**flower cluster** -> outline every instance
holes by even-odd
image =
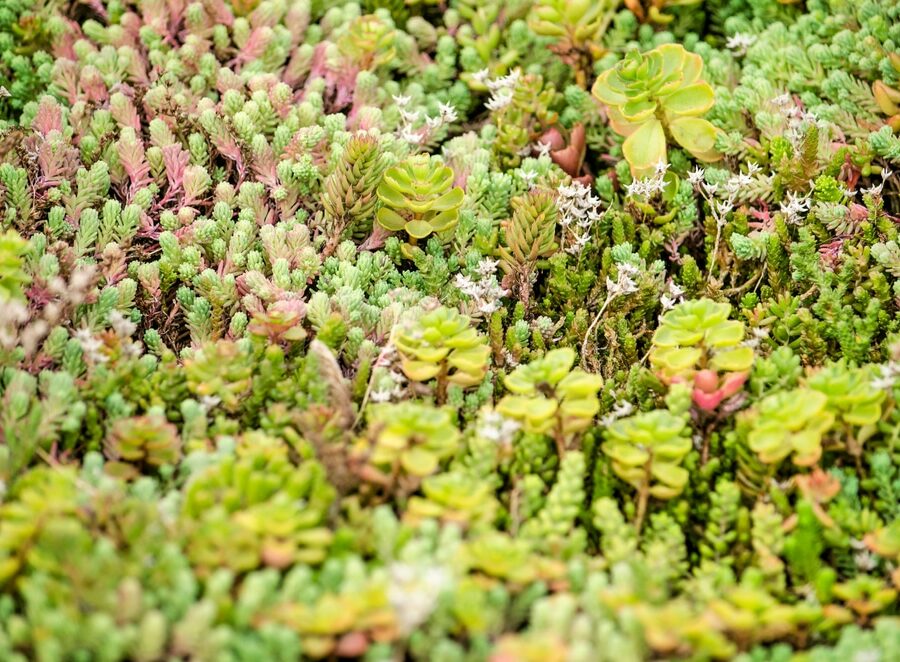
[[[578,181],[574,181],[569,185],[560,185],[557,191],[557,207],[559,211],[559,224],[562,229],[563,248],[566,252],[577,256],[584,250],[591,238],[591,231],[597,221],[602,217],[602,213],[599,209],[600,201],[591,191],[588,187]]]
[[[456,275],[454,282],[459,291],[471,299],[472,304],[478,313],[489,315],[499,309],[502,304],[502,299],[508,295],[509,291],[501,287],[497,279],[496,272],[499,262],[486,258],[479,262],[475,271],[477,280],[462,273]]]
[[[512,101],[514,92],[521,76],[520,69],[514,69],[507,75],[495,78],[490,78],[488,69],[483,69],[473,74],[473,79],[477,82],[486,86],[491,94],[490,99],[485,103],[485,107],[492,111],[498,111],[509,105]]]

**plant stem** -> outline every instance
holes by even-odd
[[[561,420],[557,414],[556,420],[556,424],[554,432],[554,439],[557,449],[558,456],[561,462],[565,454],[566,450],[565,438],[563,433]]]
[[[718,221],[718,217],[716,217],[717,230],[713,250],[710,259],[706,282],[709,284],[713,274],[714,267],[716,266],[721,236],[722,225]]]
[[[594,318],[588,328],[583,340],[582,347],[582,367],[586,367],[587,344],[595,327],[602,317],[614,297],[613,293],[608,293],[603,305]]]
[[[641,532],[646,513],[649,497],[649,483],[644,483],[639,490],[638,494],[637,517],[636,515],[635,526],[636,532],[639,538]]]
[[[652,455],[647,461],[644,468],[645,472],[645,476],[638,493],[638,498],[637,511],[635,525],[637,536],[640,537],[643,524],[645,519],[650,493],[651,470],[652,462]]]
[[[436,387],[436,402],[438,405],[442,405],[446,402],[448,383],[447,376],[449,368],[447,361],[446,360],[442,362],[440,370],[436,378],[437,382]]]

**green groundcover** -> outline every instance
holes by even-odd
[[[290,662],[301,660],[388,662],[634,662],[671,660],[763,662],[900,662],[900,246],[900,2],[893,0],[0,0],[0,662]]]

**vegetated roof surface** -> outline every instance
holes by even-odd
[[[370,662],[638,662],[644,660],[739,660],[743,662],[887,662],[900,660],[900,176],[900,3],[889,0],[6,0],[0,3],[0,659],[11,662],[239,662],[358,659]]]

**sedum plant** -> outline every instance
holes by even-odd
[[[896,83],[892,86],[886,83],[882,78],[872,83],[872,92],[874,100],[882,113],[888,116],[887,123],[894,131],[900,130],[900,93]],[[894,52],[888,54],[887,61],[890,65],[886,67],[895,80],[900,72],[900,53]]]
[[[419,522],[426,519],[435,519],[447,523],[454,523],[466,528],[481,529],[491,526],[497,515],[499,505],[494,497],[491,483],[459,471],[450,471],[423,479],[421,489],[423,496],[414,496],[410,498],[404,520],[412,522]]]
[[[625,0],[624,4],[637,18],[643,22],[647,21],[664,25],[672,22],[675,17],[664,13],[665,9],[674,7],[687,6],[699,4],[702,0]]]
[[[214,660],[390,660],[615,662],[647,659],[806,662],[897,659],[900,543],[900,188],[900,4],[887,0],[574,0],[162,1],[0,0],[0,659],[4,662]]]
[[[619,4],[618,0],[576,0],[570,3],[563,0],[541,0],[533,5],[529,24],[536,34],[554,39],[553,49],[575,68],[576,82],[580,85],[586,85],[586,56],[597,57],[602,53],[602,38]]]
[[[862,445],[873,432],[882,415],[882,404],[886,396],[885,392],[872,384],[872,372],[867,368],[852,368],[840,361],[829,364],[811,376],[807,382],[809,387],[825,396],[827,411],[834,416],[836,423],[845,429],[846,437],[846,450],[859,462],[863,452]]]
[[[31,280],[28,275],[22,268],[24,262],[23,257],[28,245],[14,230],[9,230],[0,235],[0,302],[23,298],[22,288]]]
[[[363,236],[371,231],[374,211],[378,200],[376,190],[381,181],[384,170],[384,161],[378,139],[362,133],[353,136],[345,146],[339,162],[323,184],[323,203],[325,218],[325,230],[328,236],[328,241],[323,251],[327,255],[332,254],[344,238]]]
[[[185,361],[188,387],[192,392],[201,397],[214,398],[222,403],[223,407],[230,411],[237,411],[241,406],[243,400],[249,392],[252,382],[251,358],[245,346],[230,342],[208,343],[198,350],[193,357]]]
[[[654,333],[649,357],[651,365],[665,383],[689,383],[692,387],[692,399],[697,406],[706,411],[715,409],[723,400],[739,391],[748,376],[754,357],[752,348],[742,345],[746,331],[742,322],[728,319],[732,307],[726,303],[717,303],[709,299],[699,299],[679,304],[661,318],[659,326]]]
[[[386,230],[393,232],[405,231],[413,245],[433,234],[448,231],[457,224],[460,208],[464,199],[464,191],[454,184],[454,172],[437,159],[426,154],[419,154],[410,157],[385,171],[382,183],[377,187],[377,195],[382,204],[376,215],[378,223]]]
[[[844,601],[849,608],[859,616],[866,619],[894,604],[898,594],[897,589],[885,585],[883,580],[873,576],[860,574],[848,581],[836,584],[833,589],[835,596]]]
[[[600,406],[597,394],[604,384],[601,377],[573,367],[577,355],[569,348],[550,350],[544,357],[517,368],[504,378],[504,385],[510,394],[503,397],[497,405],[497,411],[504,416],[520,422],[526,432],[538,434],[549,434],[554,438],[560,458],[564,455],[567,445],[575,434],[588,428]]]
[[[900,516],[891,522],[867,534],[864,541],[869,550],[886,559],[890,559],[895,562],[900,560]],[[894,586],[900,589],[900,567],[895,567],[891,575]]]
[[[152,415],[117,420],[112,426],[104,442],[105,455],[112,461],[106,465],[107,471],[131,478],[138,476],[142,465],[158,468],[164,465],[175,465],[181,456],[181,443],[175,426],[169,423],[160,415]]]
[[[758,456],[761,461],[767,464],[777,464],[791,455],[794,465],[805,467],[815,465],[822,456],[823,437],[832,427],[836,418],[827,408],[827,399],[821,392],[806,388],[799,388],[770,395],[760,401],[749,414],[752,418],[751,428],[747,435],[748,445]]]
[[[529,541],[522,538],[516,538],[494,531],[490,531],[474,537],[464,547],[463,554],[468,564],[476,571],[490,577],[523,584],[533,581],[538,574],[537,561]]]
[[[524,195],[512,199],[510,203],[513,209],[512,217],[503,222],[503,240],[498,252],[501,260],[501,268],[507,273],[512,285],[520,300],[527,306],[531,297],[531,291],[539,262],[550,257],[558,251],[559,247],[556,241],[558,211],[553,195],[545,191],[530,191]]]
[[[885,398],[885,392],[873,386],[871,372],[867,369],[851,368],[840,362],[835,362],[814,373],[808,381],[808,386],[826,396],[828,409],[835,415],[838,421],[846,425],[861,426],[874,425],[881,417],[881,405]]]
[[[656,410],[616,421],[606,429],[602,450],[612,461],[612,468],[616,475],[637,490],[637,506],[635,526],[639,533],[644,521],[650,496],[661,499],[670,499],[679,495],[687,484],[689,476],[688,471],[680,465],[692,447],[689,430],[684,419],[665,410]]]
[[[186,540],[187,553],[201,573],[211,573],[224,566],[237,572],[246,571],[262,566],[284,568],[298,562],[319,563],[325,560],[333,534],[324,525],[325,516],[335,496],[335,491],[326,479],[324,469],[312,459],[295,467],[289,457],[287,447],[274,439],[253,433],[241,439],[233,453],[193,475],[186,486],[180,521]]]
[[[667,142],[671,140],[701,161],[712,162],[722,158],[715,148],[717,129],[702,117],[713,106],[715,99],[712,87],[702,77],[704,63],[698,54],[688,52],[679,44],[665,44],[643,54],[631,49],[616,66],[602,73],[592,87],[593,95],[608,108],[610,124],[617,133],[626,137],[622,150],[635,177],[645,177],[653,173],[658,163],[667,163]]]
[[[452,422],[451,412],[447,409],[411,402],[396,404],[382,404],[369,408],[368,433],[360,439],[351,452],[351,460],[360,465],[359,473],[365,480],[388,487],[402,477],[409,477],[415,482],[434,473],[442,462],[457,453],[460,441],[460,433]]]
[[[471,319],[453,309],[442,306],[417,317],[405,325],[395,327],[393,341],[401,356],[401,368],[408,379],[419,382],[436,379],[436,399],[439,405],[446,401],[448,384],[471,388],[481,383],[487,370],[490,351],[486,337],[473,328]]]

